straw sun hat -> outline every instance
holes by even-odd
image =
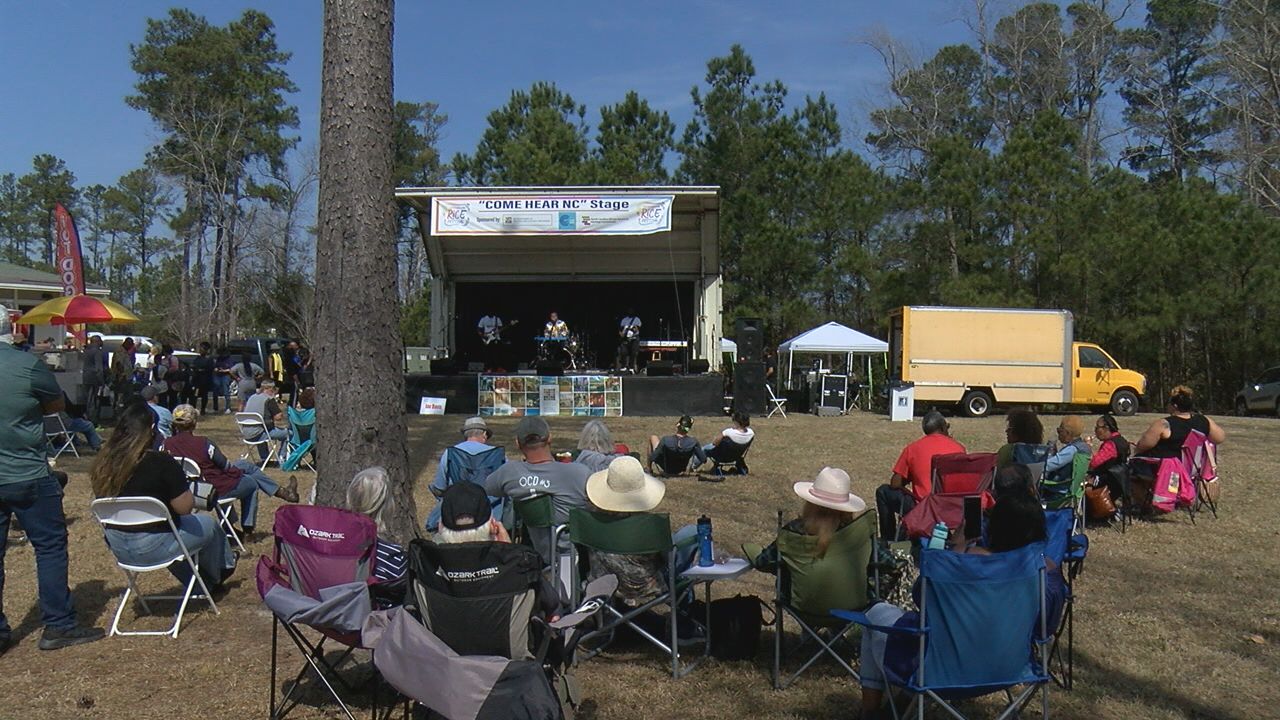
[[[847,472],[838,468],[824,467],[818,474],[813,482],[796,482],[793,486],[794,493],[807,502],[840,511],[857,513],[866,509],[865,501],[850,491],[851,481]]]
[[[617,512],[641,512],[651,510],[659,504],[665,493],[665,485],[659,480],[647,474],[638,459],[630,456],[622,456],[613,460],[606,470],[594,473],[588,479],[586,485],[587,496],[593,505],[601,510]]]

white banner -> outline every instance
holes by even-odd
[[[436,197],[432,199],[432,236],[463,235],[566,235],[641,235],[670,231],[674,195],[609,194],[572,196],[501,195]]]

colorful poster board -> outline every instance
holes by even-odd
[[[616,417],[622,416],[622,377],[599,375],[543,376],[520,375],[480,375],[478,379],[478,407],[480,416],[568,415],[575,416]]]

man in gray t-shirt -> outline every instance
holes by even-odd
[[[522,418],[516,429],[517,444],[523,456],[523,460],[510,460],[489,475],[485,482],[486,493],[493,497],[509,497],[517,501],[540,494],[551,494],[557,524],[567,523],[569,510],[573,508],[591,508],[586,493],[586,483],[591,471],[583,464],[557,462],[551,454],[549,429],[545,420],[535,416]],[[533,536],[535,547],[545,557],[549,557],[544,534],[536,532]]]

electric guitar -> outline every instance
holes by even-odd
[[[520,321],[514,320],[505,325],[484,331],[482,338],[483,344],[488,345],[501,341],[503,332],[507,329],[517,326]]]

